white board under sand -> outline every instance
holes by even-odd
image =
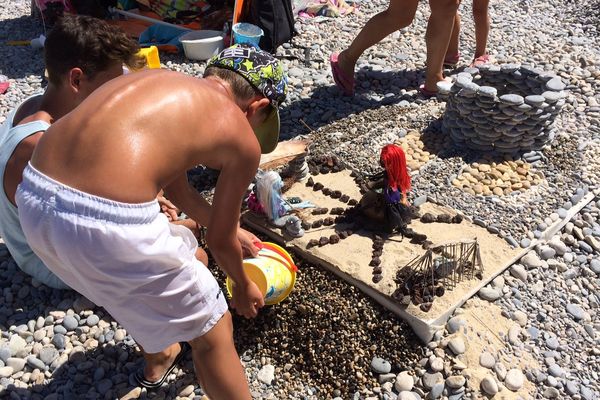
[[[330,244],[320,247],[306,248],[309,240],[331,235],[335,233],[336,225],[308,230],[303,237],[294,239],[282,235],[281,229],[269,225],[264,218],[251,213],[246,213],[243,218],[252,227],[260,230],[279,242],[283,242],[300,253],[303,258],[327,268],[350,283],[356,286],[408,322],[422,340],[427,341],[432,337],[433,332],[443,325],[454,310],[523,254],[523,250],[511,248],[503,239],[464,219],[461,224],[449,224],[437,223],[425,224],[415,220],[410,227],[417,232],[424,234],[435,244],[472,239],[477,238],[484,268],[483,279],[463,280],[452,290],[447,290],[442,297],[436,297],[430,311],[424,312],[417,306],[411,304],[407,307],[403,306],[391,297],[396,287],[394,280],[398,270],[416,257],[424,254],[425,250],[420,246],[412,243],[398,235],[390,237],[385,244],[380,258],[383,271],[383,279],[377,283],[372,282],[372,268],[369,264],[372,256],[372,232],[362,230],[336,244]],[[361,197],[359,190],[349,172],[343,171],[338,173],[324,174],[313,177],[315,182],[319,182],[333,190],[338,190],[357,200]],[[320,191],[315,191],[299,181],[285,193],[286,198],[296,196],[312,202],[319,207],[348,207],[344,203],[325,195]],[[421,213],[430,212],[435,215],[443,213],[455,215],[456,211],[431,203],[426,203],[420,207]],[[312,216],[310,209],[303,213],[303,218],[310,222],[330,215]]]

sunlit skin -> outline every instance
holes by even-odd
[[[198,223],[208,227],[206,241],[217,263],[234,282],[232,305],[240,314],[253,318],[264,304],[263,294],[242,270],[242,250],[238,230],[241,200],[257,169],[260,158],[260,146],[251,128],[265,120],[261,110],[269,105],[269,100],[259,96],[243,103],[233,97],[228,85],[217,78],[201,79],[165,70],[150,70],[120,77],[99,88],[73,112],[55,123],[40,140],[32,158],[32,165],[43,173],[62,183],[91,194],[126,203],[142,203],[154,200],[162,188],[171,202]],[[233,343],[231,317],[227,313],[208,334],[190,341],[198,379],[211,399],[250,399],[243,370]],[[200,164],[220,171],[212,206],[188,183],[186,171]],[[146,379],[160,377],[180,349],[176,343],[162,353],[145,356],[152,368],[145,368]]]

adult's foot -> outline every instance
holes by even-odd
[[[350,96],[354,94],[354,64],[349,62],[343,52],[331,54],[330,61],[333,77],[336,84],[342,91],[346,95]]]
[[[491,62],[491,58],[488,54],[484,54],[480,56],[475,58],[474,59],[470,66],[473,67],[477,67],[482,65],[487,64]]]
[[[182,350],[182,349],[179,343],[175,343],[160,353],[152,354],[145,354],[146,364],[144,370],[144,377],[146,381],[153,382],[160,381],[164,376],[167,370],[169,370]]]
[[[451,54],[453,55],[446,54],[445,59],[444,57],[443,67],[446,68],[455,68],[460,60],[460,53],[458,52],[455,54]]]

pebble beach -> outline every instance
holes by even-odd
[[[342,96],[331,78],[329,55],[346,47],[371,15],[387,7],[386,0],[360,0],[358,13],[338,18],[297,19],[298,36],[277,50],[290,76],[290,92],[282,110],[282,139],[311,138],[310,156],[332,155],[363,174],[377,171],[380,147],[394,141],[405,148],[413,182],[412,200],[427,199],[451,207],[516,248],[530,249],[525,255],[454,312],[448,323],[437,331],[429,343],[421,342],[406,323],[352,286],[292,253],[301,270],[294,292],[281,305],[265,308],[255,320],[234,319],[236,344],[255,399],[378,399],[387,400],[446,399],[600,399],[600,0],[502,0],[489,4],[492,21],[488,50],[498,64],[526,64],[557,77],[564,86],[564,104],[554,123],[555,132],[545,147],[522,154],[486,156],[454,145],[451,137],[442,131],[446,101],[420,98],[417,89],[424,78],[426,52],[424,35],[430,8],[421,1],[413,25],[393,34],[366,52],[357,65],[357,93],[353,98]],[[144,362],[132,337],[106,312],[77,293],[50,289],[19,271],[4,244],[0,243],[0,399],[206,399],[202,390],[195,382],[190,358],[170,376],[169,384],[154,392],[135,387],[130,377]],[[29,40],[43,34],[42,22],[31,17],[29,0],[0,1],[0,73],[10,79],[10,89],[0,97],[0,124],[17,104],[44,88],[42,50],[4,44],[9,40]],[[460,66],[447,75],[457,74],[470,64],[475,43],[470,1],[459,7],[463,17]],[[192,62],[181,56],[161,55],[163,67],[197,76],[202,74],[205,64]],[[222,283],[225,277],[215,265],[209,266]],[[550,229],[562,221],[564,226],[555,232]],[[194,183],[203,189],[200,175]]]

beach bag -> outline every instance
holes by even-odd
[[[284,43],[289,42],[296,34],[294,27],[294,16],[293,14],[291,0],[246,0],[248,3],[243,21],[259,26],[264,32],[264,36],[260,40],[259,47],[263,50],[274,53],[277,48]]]

